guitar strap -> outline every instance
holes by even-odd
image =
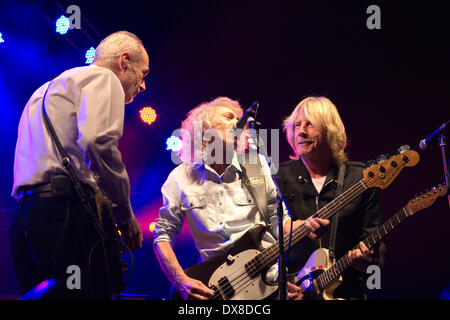
[[[265,179],[259,157],[256,157],[258,163],[254,164],[250,164],[249,158],[249,154],[245,152],[244,156],[244,160],[241,165],[242,171],[242,179],[245,186],[251,195],[257,207],[265,222],[267,227],[271,227],[270,221],[268,217],[268,207],[266,187]]]
[[[109,238],[101,225],[103,212],[99,210],[97,213],[89,200],[89,197],[83,188],[71,164],[69,156],[64,149],[49,118],[45,108],[45,101],[51,82],[50,82],[44,94],[42,102],[42,113],[44,122],[46,127],[61,158],[61,162],[67,173],[78,196],[81,201],[83,206],[100,237],[103,250],[107,276],[109,288],[114,292],[119,292],[123,290],[122,277],[117,277],[118,281],[114,284],[112,282],[112,273],[105,245],[107,240],[113,240],[112,244],[113,248],[113,258],[120,259],[120,243],[117,243],[118,240]],[[102,209],[103,207],[107,207],[109,216],[113,219],[109,206],[102,195],[96,192],[95,197],[96,205],[97,209]],[[91,251],[95,248],[95,244]]]
[[[82,187],[71,164],[70,158],[64,149],[49,118],[45,108],[45,101],[51,82],[45,92],[42,103],[42,113],[44,122],[46,127],[61,158],[61,163],[65,169],[70,179],[73,184],[74,188],[82,203],[88,213],[96,226],[102,239],[107,238],[103,231],[102,228],[98,228],[96,216],[94,209],[88,199],[88,196]]]
[[[339,211],[333,216],[331,226],[331,231],[329,245],[329,250],[330,258],[333,258],[332,259],[336,258],[335,251],[335,242],[339,216],[340,211]],[[336,199],[341,193],[342,195],[345,170],[345,165],[344,163],[339,166],[339,169],[337,187],[335,197]]]

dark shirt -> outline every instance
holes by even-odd
[[[337,182],[339,168],[336,164],[330,168],[321,191],[318,193],[302,160],[298,159],[289,161],[281,164],[277,175],[278,183],[293,219],[306,219],[333,200],[336,196]],[[381,223],[381,214],[377,191],[374,187],[365,191],[347,204],[339,213],[339,217],[335,243],[336,259],[340,258],[379,227]],[[302,268],[313,251],[320,247],[329,248],[331,224],[330,228],[320,239],[314,240],[306,238],[291,248],[288,262],[289,272],[296,272]],[[365,287],[364,274],[351,267],[343,274],[344,283],[334,292],[336,297],[365,299]],[[343,193],[363,178],[364,162],[346,162],[343,189]],[[384,264],[385,246],[381,242],[380,251],[380,265]]]

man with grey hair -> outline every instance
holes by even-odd
[[[14,165],[14,181],[12,196],[17,199],[17,206],[13,216],[10,236],[11,252],[21,293],[27,292],[39,283],[52,278],[63,284],[64,290],[59,290],[52,298],[73,297],[82,298],[107,299],[121,287],[112,285],[119,277],[122,284],[120,268],[110,269],[102,253],[108,241],[103,241],[77,193],[56,149],[53,137],[44,125],[44,108],[69,159],[72,167],[95,213],[96,219],[103,223],[102,211],[110,212],[112,219],[110,224],[116,223],[127,246],[132,250],[140,248],[143,240],[141,228],[134,215],[130,202],[130,185],[128,175],[118,147],[118,141],[123,132],[124,118],[124,104],[130,103],[137,94],[145,90],[145,77],[149,72],[149,57],[141,40],[133,34],[125,31],[119,31],[105,38],[97,47],[94,62],[90,65],[67,70],[35,91],[29,100],[20,119]],[[78,278],[80,283],[75,282],[70,285],[68,270],[74,266],[79,268]]]

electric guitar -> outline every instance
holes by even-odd
[[[339,300],[334,295],[334,291],[342,282],[342,275],[350,265],[347,255],[345,255],[336,262],[330,257],[328,249],[320,248],[312,253],[302,270],[299,271],[293,281],[303,289],[305,299],[310,300]],[[408,202],[408,204],[399,211],[362,242],[370,249],[383,238],[403,222],[409,217],[418,212],[433,205],[437,198],[444,196],[448,193],[448,187],[440,185],[417,196]],[[352,250],[359,248],[356,245]]]
[[[226,255],[215,257],[186,269],[185,273],[190,277],[201,281],[216,293],[209,299],[216,300],[260,300],[266,298],[278,289],[278,283],[270,283],[266,278],[266,270],[278,260],[279,246],[278,241],[264,249],[261,245],[261,239],[266,231],[266,226],[258,225],[246,232],[240,239],[236,241]],[[413,167],[418,163],[420,158],[418,153],[407,146],[399,148],[399,153],[364,170],[362,179],[310,217],[328,219],[359,195],[369,188],[386,189],[398,175],[404,167]],[[285,249],[290,241],[291,246],[306,237],[310,232],[304,223],[292,231],[291,236],[287,233],[283,238]],[[172,289],[172,299],[182,299],[181,293]]]

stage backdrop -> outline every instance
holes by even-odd
[[[126,10],[112,1],[108,6],[97,1],[5,1],[0,6],[0,98],[3,114],[0,118],[1,155],[0,167],[0,298],[15,298],[19,295],[9,251],[8,229],[15,202],[10,196],[13,179],[13,162],[19,117],[30,95],[43,83],[66,69],[85,64],[85,51],[111,33],[122,29],[134,32],[142,39],[150,54],[150,73],[146,80],[147,90],[126,107],[125,131],[119,145],[131,179],[131,202],[144,231],[144,247],[134,253],[134,272],[125,293],[144,295],[151,299],[166,299],[171,287],[160,269],[152,248],[153,236],[148,226],[156,219],[161,202],[160,189],[170,171],[175,167],[166,148],[166,139],[177,129],[189,110],[201,103],[224,95],[237,100],[246,108],[256,100],[260,102],[258,120],[265,129],[281,129],[281,122],[305,96],[324,95],[335,103],[343,119],[349,137],[347,150],[351,160],[368,161],[406,144],[417,151],[419,142],[450,118],[449,53],[447,11],[437,4],[400,1],[378,4],[378,19],[368,7],[378,1],[282,1],[168,1],[126,1]],[[434,206],[414,216],[387,238],[388,256],[381,280],[381,289],[369,291],[372,299],[439,299],[450,278],[450,253],[448,249],[450,224],[449,203],[444,197]],[[379,192],[384,220],[396,213],[416,194],[445,181],[439,146],[435,144],[427,153],[420,152],[421,160],[417,167],[405,169],[389,188]],[[187,267],[197,262],[199,256],[185,227],[176,244],[175,250],[183,266]],[[55,32],[55,22],[70,5],[77,5],[81,15],[81,29],[70,29],[65,36]],[[281,130],[279,148],[268,149],[271,154],[278,152],[281,162],[289,159],[290,150]],[[151,106],[157,113],[156,121],[149,125],[139,119],[139,109]]]

